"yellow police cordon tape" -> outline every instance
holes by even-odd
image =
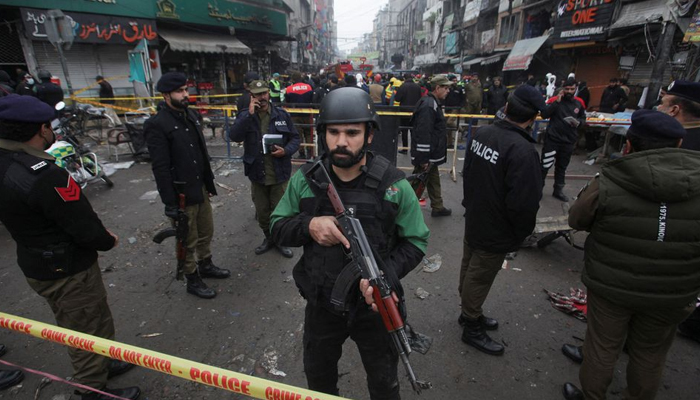
[[[162,96],[155,96],[151,97],[115,97],[111,98],[89,97],[80,97],[79,100],[84,100],[82,99],[89,100],[158,100],[162,99]],[[229,94],[207,95],[193,95],[189,96],[190,99],[194,99],[202,97],[220,98],[229,97],[238,97],[243,95],[239,93],[237,94]]]
[[[62,328],[52,325],[0,312],[0,327],[78,349],[83,350],[188,380],[258,399],[273,400],[291,399],[298,400],[344,400],[340,397],[317,392],[235,372],[133,346]]]
[[[632,122],[628,119],[616,119],[612,118],[606,119],[590,118],[586,120],[586,125],[628,125]],[[143,112],[143,110],[136,110],[97,102],[96,101],[87,100],[91,98],[73,97],[73,101],[79,101],[103,107],[109,107],[120,110],[131,112]],[[318,114],[320,110],[311,108],[293,108],[281,107],[291,114]],[[227,105],[225,106],[192,106],[189,108],[198,109],[218,110],[227,111],[238,111],[237,106],[233,105]],[[468,119],[475,118],[487,119],[496,117],[493,115],[471,114],[445,114],[445,117],[456,117]],[[410,117],[414,114],[411,112],[405,112],[377,111],[377,115],[396,116]],[[543,120],[539,116],[537,120]]]

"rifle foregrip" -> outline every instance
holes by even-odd
[[[373,297],[386,328],[387,332],[392,332],[403,328],[404,324],[399,312],[398,308],[391,295],[382,298],[377,287],[374,287]]]

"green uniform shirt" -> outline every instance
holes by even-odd
[[[398,213],[395,221],[398,237],[404,238],[426,254],[428,240],[430,232],[424,221],[418,200],[412,188],[406,179],[401,179],[385,190],[384,200],[398,205]],[[275,223],[282,219],[297,216],[300,212],[300,199],[315,197],[300,169],[292,177],[284,195],[273,212],[270,225],[270,231],[272,231]]]

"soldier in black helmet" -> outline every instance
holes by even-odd
[[[50,106],[53,107],[64,99],[64,95],[61,87],[51,82],[52,75],[49,71],[43,70],[38,71],[38,77],[40,81],[35,87],[36,97]]]
[[[296,285],[307,302],[304,330],[304,367],[309,388],[338,396],[338,361],[341,356],[343,343],[349,336],[356,342],[366,371],[370,399],[399,399],[399,385],[397,377],[397,356],[379,315],[371,310],[364,302],[359,289],[351,292],[345,308],[337,309],[330,301],[331,291],[341,271],[349,260],[343,251],[350,245],[339,229],[329,199],[307,182],[304,175],[308,168],[308,163],[291,178],[288,188],[272,215],[271,229],[274,242],[287,246],[304,246],[304,254],[293,270]],[[395,300],[403,305],[403,291],[400,280],[420,262],[426,250],[429,231],[424,222],[418,201],[404,174],[391,165],[387,159],[366,150],[379,126],[374,104],[368,94],[355,88],[341,88],[328,93],[322,101],[317,126],[324,164],[343,202],[355,210],[355,215],[361,222],[367,236],[385,265],[384,272],[396,295]]]

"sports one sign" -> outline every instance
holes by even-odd
[[[600,41],[605,39],[607,35],[607,27],[611,24],[613,15],[618,2],[618,0],[561,0],[558,5],[556,11],[556,19],[552,38],[555,43],[581,41]]]

